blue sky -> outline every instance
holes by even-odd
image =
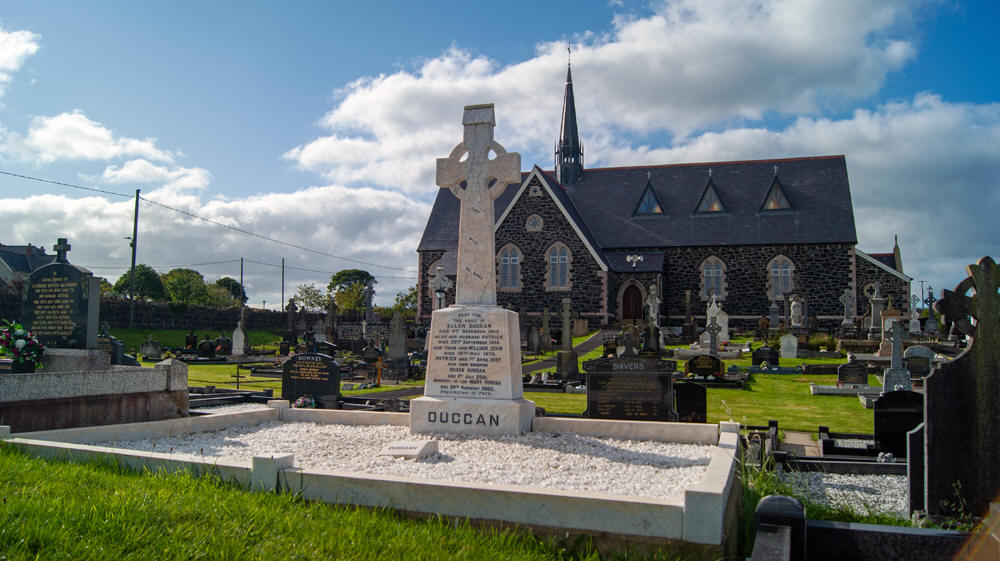
[[[588,165],[602,166],[846,154],[861,250],[887,252],[898,233],[907,273],[943,289],[959,282],[965,265],[999,250],[994,218],[1000,213],[1000,89],[997,42],[990,40],[999,9],[989,2],[675,2],[662,3],[274,2],[4,2],[0,8],[0,170],[125,193],[140,189],[151,200],[324,253],[380,265],[363,267],[378,275],[381,303],[414,282],[417,244],[434,196],[433,163],[459,141],[462,105],[490,101],[497,103],[497,138],[509,150],[521,152],[524,164],[551,168],[562,94],[567,42],[572,43],[578,109]],[[0,243],[52,245],[57,235],[71,238],[73,261],[113,280],[128,267],[131,201],[0,175]],[[249,237],[142,203],[138,261],[161,267],[225,261],[194,267],[210,278],[237,275],[240,256],[259,262],[246,267],[251,303],[276,307],[281,290],[273,263],[327,272],[361,265],[356,262],[310,253]],[[325,283],[330,274],[290,269],[286,275],[286,298],[303,282]]]

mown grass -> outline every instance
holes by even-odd
[[[220,388],[236,388],[236,380],[234,376],[238,370],[235,364],[188,364],[188,385],[193,386],[202,386],[211,385]],[[240,380],[239,388],[258,391],[266,389],[272,389],[276,398],[281,396],[281,380],[277,378],[253,376],[246,370],[241,370],[240,375],[245,377]],[[380,388],[343,390],[342,395],[360,395],[413,387],[423,387],[423,380],[418,381],[403,381],[398,384],[383,383]]]
[[[0,559],[92,560],[188,560],[192,559],[235,560],[318,560],[341,559],[380,560],[405,559],[409,561],[456,559],[566,560],[575,559],[595,561],[603,558],[583,543],[560,544],[519,531],[472,528],[468,523],[454,524],[442,519],[418,520],[403,518],[390,511],[343,507],[308,502],[289,494],[250,492],[211,476],[131,472],[106,463],[74,464],[33,458],[6,445],[0,447]],[[632,556],[615,558],[679,559],[675,556]]]
[[[522,365],[528,365],[536,363],[546,359],[556,357],[560,349],[560,344],[557,342],[552,350],[535,354],[531,353],[522,353]],[[599,333],[599,331],[592,331],[585,335],[572,338],[572,345],[575,347]]]
[[[125,346],[126,352],[133,353],[137,351],[142,342],[147,341],[150,335],[164,347],[183,347],[189,330],[173,329],[147,330],[122,328],[124,329],[110,329],[108,333],[122,341]],[[276,349],[281,337],[273,334],[269,331],[259,330],[248,330],[247,334],[250,344],[257,347],[271,345]],[[232,331],[224,332],[219,330],[203,329],[193,330],[200,342],[207,334],[213,340],[222,335],[232,338]]]

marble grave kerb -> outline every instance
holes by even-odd
[[[434,433],[447,432],[483,435],[513,435],[530,430],[535,403],[523,399],[518,314],[496,306],[496,287],[494,221],[494,199],[502,193],[506,184],[520,182],[520,155],[508,152],[492,138],[495,121],[493,104],[466,106],[463,117],[464,137],[447,158],[437,159],[437,185],[450,190],[460,202],[458,264],[454,305],[433,312],[428,344],[428,360],[424,396],[410,401],[410,428],[412,433]]]

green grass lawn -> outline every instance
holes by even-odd
[[[111,329],[108,333],[122,341],[125,346],[126,352],[131,354],[137,351],[142,342],[147,341],[150,335],[164,347],[183,347],[189,330],[173,329],[150,330],[130,329]],[[257,347],[271,345],[276,349],[281,337],[268,331],[260,330],[248,330],[247,334],[250,344]],[[193,331],[201,341],[207,334],[213,340],[223,334],[231,338],[233,331],[224,332],[219,330],[197,329]]]
[[[188,364],[188,385],[193,386],[201,386],[212,385],[218,388],[236,388],[235,376],[237,369],[235,364]],[[258,391],[270,388],[274,391],[275,398],[281,397],[281,380],[277,378],[251,376],[240,380],[239,388]],[[359,395],[406,388],[411,387],[423,387],[423,381],[406,381],[399,384],[385,384],[380,388],[342,391],[342,395]],[[249,376],[249,370],[240,370],[241,376]]]
[[[549,351],[536,354],[522,353],[522,364],[532,364],[550,358],[555,357],[561,349],[555,348]],[[575,347],[587,340],[591,337],[596,335],[599,331],[594,331],[582,336],[572,338],[572,345]]]
[[[452,524],[440,519],[425,521],[406,519],[392,512],[306,502],[290,494],[251,492],[209,476],[199,478],[187,474],[135,473],[106,464],[75,464],[36,459],[0,444],[0,559],[95,560],[307,560],[356,559],[384,560],[495,559],[527,560],[602,559],[582,548],[574,555],[558,544],[513,530],[477,530],[466,524]]]

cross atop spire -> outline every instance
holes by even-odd
[[[647,178],[648,180],[651,179],[651,171],[647,170]]]
[[[778,172],[778,166],[776,165],[773,166],[774,176],[776,176]]]
[[[707,171],[710,178],[712,177],[713,171],[711,167],[709,167]]]

